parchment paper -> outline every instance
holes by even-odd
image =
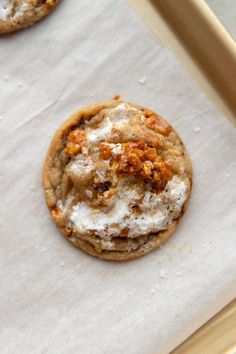
[[[169,50],[157,41],[124,0],[89,1],[85,0],[64,0],[54,13],[36,26],[16,34],[0,38],[0,133],[1,143],[0,154],[1,164],[0,187],[1,202],[0,275],[0,352],[6,354],[24,353],[75,354],[119,354],[168,353],[208,319],[236,296],[236,129],[215,109]],[[120,264],[97,260],[74,248],[58,231],[51,220],[45,204],[41,181],[42,166],[49,143],[56,128],[74,111],[87,104],[110,98],[116,94],[153,109],[167,118],[181,134],[192,159],[194,171],[194,186],[190,206],[178,230],[162,249],[137,260]]]

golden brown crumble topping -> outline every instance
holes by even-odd
[[[113,187],[108,190],[103,192],[98,193],[97,196],[99,203],[101,206],[106,207],[110,206],[112,201],[112,196],[116,193],[116,189],[117,188]]]
[[[55,208],[51,210],[51,214],[54,219],[56,219],[61,211],[57,208]]]
[[[110,144],[108,144],[105,142],[101,142],[99,146],[100,154],[101,159],[106,160],[110,159],[112,156],[112,150]]]
[[[163,120],[160,116],[150,110],[144,110],[145,122],[146,127],[155,131],[158,133],[164,135],[162,136],[167,136],[171,132],[171,128],[169,124]]]
[[[82,152],[82,149],[85,143],[85,133],[83,130],[79,129],[73,129],[69,134],[67,138],[66,146],[64,151],[66,155],[73,156],[74,156]]]
[[[105,160],[109,159],[114,160],[118,159],[118,163],[116,171],[118,174],[123,175],[128,174],[142,177],[146,181],[152,183],[157,190],[163,190],[168,182],[172,178],[172,174],[168,165],[157,153],[156,149],[147,145],[142,139],[138,142],[130,142],[122,144],[123,148],[123,152],[119,155],[113,157],[112,150],[108,143],[102,142],[99,147],[100,149],[100,157]]]

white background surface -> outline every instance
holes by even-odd
[[[0,155],[1,163],[0,186],[1,203],[0,274],[0,351],[5,354],[40,353],[60,354],[123,353],[136,354],[151,353],[166,354],[232,299],[236,296],[236,205],[236,129],[208,101],[171,53],[157,41],[124,0],[93,1],[93,8],[87,0],[65,0],[51,16],[32,28],[0,39],[0,134],[1,144]],[[116,94],[153,109],[167,118],[181,134],[192,159],[194,171],[194,186],[190,206],[179,229],[163,248],[135,261],[119,264],[96,260],[76,249],[60,235],[53,223],[46,208],[41,183],[42,166],[49,142],[55,130],[62,121],[75,110],[87,104],[110,98]],[[138,83],[145,76],[145,84]]]

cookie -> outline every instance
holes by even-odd
[[[86,107],[75,113],[58,129],[51,143],[45,162],[43,174],[43,182],[45,191],[46,201],[52,217],[59,228],[71,243],[89,254],[103,259],[119,261],[137,258],[149,252],[163,244],[170,236],[176,228],[187,206],[191,190],[192,180],[192,171],[190,159],[180,138],[171,125],[163,118],[154,112],[135,104],[115,99]]]
[[[0,4],[0,33],[7,33],[23,29],[34,24],[36,22],[40,20],[48,14],[53,10],[60,0],[2,0]]]

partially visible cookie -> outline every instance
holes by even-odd
[[[32,25],[36,22],[40,20],[49,13],[53,10],[60,0],[0,0],[0,33],[7,33],[19,30],[27,27]]]

